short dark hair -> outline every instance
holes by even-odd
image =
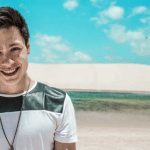
[[[0,7],[0,28],[8,28],[12,26],[14,26],[18,28],[20,32],[20,33],[24,39],[25,41],[26,46],[29,39],[29,32],[26,21],[25,20],[20,13],[16,10],[10,7]]]

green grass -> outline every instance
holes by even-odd
[[[75,110],[90,111],[103,111],[107,112],[112,111],[120,111],[137,110],[150,110],[150,100],[136,99],[124,99],[102,98],[81,98],[83,99],[75,98],[71,98],[73,102],[75,109]]]

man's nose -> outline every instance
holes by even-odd
[[[3,65],[7,64],[10,64],[14,62],[14,57],[12,55],[8,54],[3,54],[0,58],[0,64],[5,64]]]

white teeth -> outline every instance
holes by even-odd
[[[2,71],[7,74],[13,73],[16,69],[9,71]]]

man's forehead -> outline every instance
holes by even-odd
[[[5,28],[0,28],[0,35],[11,37],[10,36],[14,37],[12,36],[16,37],[20,37],[21,35],[19,29],[17,27],[11,26],[13,27]]]
[[[11,45],[14,44],[22,44],[20,43],[24,42],[24,40],[20,33],[19,29],[15,27],[12,27],[8,28],[4,28],[0,29],[0,45],[3,44]]]

